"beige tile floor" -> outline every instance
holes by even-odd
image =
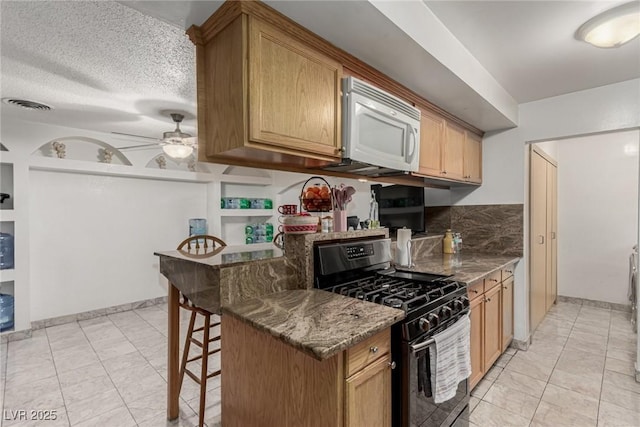
[[[531,347],[527,352],[508,350],[473,390],[470,405],[470,426],[486,427],[491,426],[548,426],[552,427],[569,426],[585,427],[606,426],[640,427],[640,384],[634,381],[634,363],[636,352],[636,335],[632,332],[628,313],[568,303],[559,303],[552,308],[535,333]]]
[[[47,427],[69,426],[76,427],[146,427],[177,426],[184,427],[198,425],[199,386],[186,376],[181,393],[179,422],[166,423],[166,350],[167,308],[165,304],[52,327],[36,331],[30,339],[3,344],[0,349],[2,381],[0,400],[3,410],[0,425],[4,427],[42,426]],[[220,376],[209,380],[205,421],[208,427],[220,425]],[[43,416],[55,410],[56,420],[19,420],[18,410],[25,410],[27,418]],[[210,356],[210,372],[219,368],[219,357]],[[183,338],[188,324],[188,316],[184,313],[181,324]],[[201,369],[198,361],[190,365],[196,373]]]
[[[181,395],[179,422],[167,423],[165,419],[166,391],[166,304],[151,307],[49,328],[35,332],[31,339],[4,344],[0,349],[2,382],[0,397],[3,410],[1,426],[141,427],[196,426],[199,391],[197,385],[186,378]],[[632,377],[636,335],[631,332],[627,313],[560,302],[552,309],[536,332],[531,349],[525,352],[507,351],[472,392],[470,426],[494,426],[615,426],[640,427],[640,386]],[[216,377],[208,385],[206,420],[208,427],[218,426],[220,421],[220,378]],[[20,410],[56,411],[56,421],[12,421],[12,411]],[[211,357],[211,370],[219,368],[219,359]],[[186,315],[182,321],[183,335],[187,325]]]

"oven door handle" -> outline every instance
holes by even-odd
[[[410,345],[410,350],[412,354],[415,354],[429,347],[434,344],[435,344],[435,340],[436,339],[432,338],[428,340],[415,345]]]

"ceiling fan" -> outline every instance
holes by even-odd
[[[144,144],[131,146],[119,147],[118,150],[123,150],[139,148],[149,148],[161,146],[165,154],[175,159],[184,159],[191,155],[197,147],[197,138],[187,133],[181,131],[180,124],[184,119],[184,115],[179,113],[171,113],[170,115],[176,126],[174,131],[164,132],[162,139],[117,132],[110,132],[113,134],[128,136],[139,138],[150,139],[156,141],[155,143]]]

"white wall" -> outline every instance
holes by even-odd
[[[558,144],[560,159],[558,174],[558,290],[560,295],[624,304],[629,304],[627,297],[629,275],[629,257],[632,247],[637,243],[638,223],[638,155],[637,150],[640,131],[634,130],[562,140]],[[626,155],[625,149],[631,152]]]
[[[640,78],[619,83],[519,105],[520,126],[509,130],[487,133],[483,140],[483,186],[473,190],[452,190],[453,204],[470,205],[513,203],[525,203],[524,227],[524,257],[517,265],[515,275],[516,286],[514,293],[515,339],[527,340],[529,336],[529,274],[527,262],[529,238],[528,195],[528,142],[557,139],[580,135],[640,127]]]
[[[30,259],[31,279],[31,320],[37,320],[106,307],[166,295],[166,282],[159,274],[159,258],[153,255],[154,251],[172,248],[188,234],[188,218],[206,216],[206,184],[186,183],[41,171],[32,171],[30,175],[29,216],[31,231]]]

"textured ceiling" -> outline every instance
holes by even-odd
[[[2,1],[1,8],[2,97],[16,97],[39,101],[54,106],[54,111],[46,113],[26,111],[3,105],[3,118],[23,118],[102,131],[119,131],[155,137],[174,127],[166,110],[187,112],[184,129],[192,132],[195,125],[195,76],[194,72],[195,50],[182,28],[163,22],[116,2],[76,2],[56,1],[14,2]]]
[[[54,106],[53,112],[34,112],[1,105],[3,120],[15,118],[108,132],[114,131],[157,137],[174,127],[166,110],[187,112],[183,129],[195,133],[195,51],[183,30],[192,24],[200,24],[221,5],[221,1],[1,1],[0,51],[1,57],[1,95],[39,101]],[[574,30],[588,18],[621,1],[425,1],[427,5],[465,47],[517,101],[523,102],[613,83],[640,76],[640,38],[619,49],[596,49],[573,39]],[[269,4],[344,49],[353,53],[463,118],[484,113],[478,105],[478,93],[463,86],[454,72],[438,76],[433,57],[408,37],[405,31],[384,18],[368,1],[282,1],[267,0]],[[379,19],[373,30],[367,16]],[[439,93],[428,92],[427,83],[438,88]],[[405,1],[395,0],[394,7],[402,8]]]

